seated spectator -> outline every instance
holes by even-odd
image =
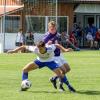
[[[65,47],[66,48],[71,48],[76,51],[80,51],[80,49],[75,46],[69,39],[68,33],[67,35],[65,32],[62,32],[59,39],[61,45]]]
[[[88,32],[87,36],[86,34],[87,43],[90,48],[93,48],[93,42],[94,40],[91,32]]]
[[[66,48],[67,48],[67,40],[66,42],[67,36],[65,32],[62,32],[60,36],[61,45]]]
[[[74,31],[70,33],[69,37],[69,41],[71,41],[71,43],[77,47],[78,47],[77,41],[75,35],[74,36]]]
[[[100,29],[98,29],[97,33],[96,31],[95,42],[94,41],[95,44],[95,49],[100,49]]]
[[[89,23],[89,24],[85,29],[86,34],[88,34],[89,31],[92,35],[94,39],[95,37],[95,35],[97,31],[97,27],[95,26],[91,23]]]
[[[28,33],[27,31],[26,38],[26,45],[34,45],[34,37],[33,33],[29,31]]]

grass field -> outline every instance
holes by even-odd
[[[71,71],[67,75],[70,82],[77,91],[76,93],[70,93],[66,87],[65,86],[66,90],[67,91],[62,93],[57,90],[54,89],[49,81],[49,79],[53,74],[49,69],[45,68],[43,68],[43,69],[30,72],[29,76],[29,80],[31,80],[32,84],[32,86],[28,91],[24,92],[19,92],[21,80],[21,70],[25,64],[34,59],[35,59],[36,56],[30,53],[24,54],[0,54],[0,100],[100,100],[100,51],[82,51],[78,52],[71,52],[64,54],[65,59],[68,61],[71,67]]]

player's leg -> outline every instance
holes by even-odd
[[[59,78],[59,80],[62,80],[64,76],[60,68],[55,69],[53,71],[57,76]],[[60,86],[59,89],[60,91],[65,91],[65,89],[63,87],[62,84]],[[62,83],[63,83],[63,82]]]
[[[66,76],[65,76],[60,68],[53,70],[59,78],[60,82],[59,89],[61,91],[65,91],[65,89],[63,87],[63,83],[65,83],[68,87],[71,92],[75,92],[75,89],[70,85]]]
[[[47,65],[48,67],[48,68],[52,70],[56,75],[56,77],[60,79],[61,80],[64,76],[61,69],[57,66],[59,66],[56,62],[52,61],[51,63],[47,63],[46,67]],[[54,87],[57,88],[56,84],[56,80],[52,80],[54,81],[51,81]],[[60,89],[61,91],[65,91],[65,90],[62,86]]]
[[[70,71],[71,70],[69,65],[66,63],[64,63],[60,68],[63,72],[64,74]]]
[[[68,63],[61,57],[61,61],[63,65],[60,67],[64,75],[64,76],[60,82],[60,86],[64,84],[63,83],[67,85],[68,89],[73,92],[75,92],[75,90],[71,85],[68,80],[65,74],[70,71],[70,67]]]
[[[43,68],[45,65],[45,63],[41,62],[40,61],[36,59],[34,62],[31,62],[26,65],[23,69],[22,81],[23,80],[28,79],[28,72],[32,70],[34,70],[38,68]]]
[[[25,66],[23,69],[22,74],[22,81],[27,80],[28,80],[28,72],[36,69],[39,68],[38,65],[33,62],[31,62],[26,65]],[[29,88],[22,88],[21,86],[21,91],[25,91]]]
[[[71,92],[75,92],[76,91],[69,82],[65,74],[64,77],[60,80],[60,84],[59,88],[62,87],[63,87],[63,83],[66,85]]]
[[[57,89],[57,85],[55,84],[58,82],[56,82],[58,78],[60,78],[56,75],[55,75],[49,79],[50,81],[53,85],[55,89]],[[55,61],[58,65],[60,68],[61,63],[59,57],[55,57]]]
[[[26,65],[25,66],[23,69],[22,77],[22,81],[28,79],[28,72],[36,69],[39,68],[38,65],[33,62],[31,62]]]
[[[65,66],[62,64],[66,62],[61,58],[63,57],[58,56],[60,57],[55,57],[55,60],[57,64],[58,64],[60,69],[62,70],[63,74],[64,74],[69,71],[70,71],[70,67],[69,66]],[[50,80],[54,87],[55,88],[57,89],[56,82],[56,81],[58,78],[58,76],[52,76],[54,77],[50,78]],[[66,77],[66,81],[68,81],[67,77],[65,76]],[[60,84],[59,88],[63,87],[61,86]],[[62,84],[64,83],[59,82]]]
[[[25,66],[23,69],[22,76],[22,80],[24,80],[28,79],[28,73],[29,71],[34,70],[38,68],[38,65],[33,62],[31,62],[26,65]]]
[[[75,90],[70,84],[68,80],[68,79],[65,74],[70,71],[70,67],[68,63],[66,62],[62,56],[60,56],[58,62],[59,65],[61,70],[62,70],[62,71],[64,75],[65,76],[61,79],[63,80],[60,80],[60,83],[59,88],[62,88],[63,87],[63,83],[67,85],[69,90],[75,92]],[[56,60],[57,62],[57,59]]]

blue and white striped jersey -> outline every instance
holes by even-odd
[[[54,60],[54,52],[56,48],[57,47],[53,44],[49,45],[46,45],[46,49],[47,49],[46,53],[42,54],[40,53],[38,47],[36,46],[27,46],[26,49],[36,54],[37,55],[37,59],[42,62],[49,62]]]

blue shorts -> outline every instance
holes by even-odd
[[[54,70],[60,67],[59,66],[56,62],[53,61],[49,62],[41,62],[38,60],[36,60],[33,62],[39,66],[39,68],[43,68],[43,67],[47,66],[49,69]]]

